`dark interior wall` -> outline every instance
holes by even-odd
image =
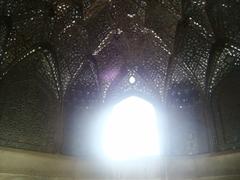
[[[199,100],[190,105],[185,105],[169,104],[167,110],[168,124],[169,154],[178,155],[192,155],[201,154],[209,152],[209,149],[208,128],[205,121],[205,116],[203,106],[203,100]]]
[[[206,116],[204,104],[205,104],[204,95],[200,92],[199,88],[188,80],[183,80],[179,83],[176,83],[172,85],[168,92],[167,101],[167,110],[166,110],[168,121],[169,153],[177,155],[189,155],[200,154],[205,153],[210,151],[209,145],[208,132],[208,126],[206,123]]]
[[[213,104],[212,102],[214,117],[214,121],[216,132],[216,148],[221,151],[224,150],[232,150],[240,148],[240,92],[240,73],[236,71],[228,74],[219,84],[215,90],[213,98]]]
[[[20,63],[13,67],[0,83],[0,146],[19,148],[49,152],[54,152],[54,142],[56,126],[56,120],[57,104],[53,92],[48,88],[47,84],[43,80],[41,75],[38,70],[41,63],[36,63],[37,59],[35,59],[31,62],[27,61]]]

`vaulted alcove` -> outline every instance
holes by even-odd
[[[3,146],[49,152],[55,152],[55,141],[57,122],[58,103],[56,95],[50,84],[47,84],[47,75],[40,71],[44,66],[48,68],[47,60],[45,62],[41,53],[36,53],[35,56],[30,56],[21,62],[11,68],[1,81],[0,88],[0,102],[1,106],[0,111],[0,144]]]

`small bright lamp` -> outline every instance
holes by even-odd
[[[129,82],[130,84],[134,84],[136,80],[137,79],[133,76],[130,76],[129,78]]]
[[[102,139],[102,148],[105,155],[112,160],[129,160],[138,158],[142,158],[159,155],[159,137],[158,130],[156,113],[153,105],[143,99],[135,96],[130,97],[125,99],[115,105],[106,120],[106,123],[104,127]]]

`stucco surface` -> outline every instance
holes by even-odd
[[[99,160],[89,160],[57,155],[55,155],[26,151],[7,149],[0,149],[0,180],[68,180],[91,179],[149,179],[184,180],[240,180],[240,153],[231,153],[211,155],[208,154],[199,156],[185,157],[164,157],[152,160],[147,160],[123,163],[118,163],[103,162]]]

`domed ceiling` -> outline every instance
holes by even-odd
[[[174,106],[176,112],[186,108],[190,109],[200,102],[204,104],[211,104],[211,100],[219,83],[232,72],[238,72],[240,64],[240,2],[236,0],[37,0],[0,0],[0,145],[3,146],[48,152],[61,152],[69,154],[88,154],[89,148],[85,143],[88,129],[94,121],[90,115],[96,116],[98,108],[110,99],[121,96],[126,93],[135,93],[153,98],[162,106]],[[213,124],[204,121],[203,129],[192,128],[192,132],[184,131],[187,135],[183,137],[186,145],[178,152],[168,150],[174,154],[194,154],[211,151],[219,143],[217,129]],[[206,141],[207,148],[199,150],[201,143],[196,144],[196,139],[201,133],[208,132],[208,135],[198,142]],[[136,82],[132,84],[127,80],[132,76],[136,78]],[[240,136],[233,134],[237,141],[231,144],[240,143]],[[209,133],[208,128],[215,128]],[[193,127],[187,123],[186,127]],[[196,120],[197,125],[201,121]]]

